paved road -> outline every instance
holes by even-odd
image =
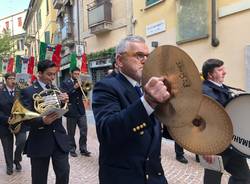
[[[202,184],[203,170],[198,163],[195,162],[195,155],[189,152],[185,152],[186,157],[189,161],[189,163],[185,165],[180,163],[175,160],[174,147],[174,143],[171,141],[165,141],[164,139],[162,147],[162,162],[169,184]],[[70,157],[70,164],[71,168],[70,173],[70,184],[98,184],[98,142],[96,137],[95,128],[93,122],[93,117],[91,116],[91,112],[88,112],[89,131],[88,140],[88,149],[92,152],[92,156],[90,157],[79,156],[75,158]],[[0,145],[0,184],[31,184],[30,167],[29,159],[24,155],[22,163],[23,169],[20,173],[15,172],[12,176],[6,175],[6,171],[2,148]],[[50,166],[48,184],[55,184],[55,178],[52,166]],[[222,180],[222,184],[226,184],[228,180],[228,174],[224,174]]]

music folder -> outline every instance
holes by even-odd
[[[54,112],[56,112],[60,118],[61,117],[68,111],[68,109],[64,109],[52,107],[53,108],[51,108],[47,110],[41,114],[42,117],[50,114]]]
[[[215,158],[213,163],[211,163],[211,164],[206,161],[203,157],[204,156],[199,155],[200,163],[200,165],[206,169],[217,171],[223,173],[224,169],[223,161],[221,156],[217,155],[213,155]]]

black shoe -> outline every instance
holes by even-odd
[[[13,173],[13,169],[9,168],[7,168],[6,173],[8,175],[12,175]]]
[[[90,157],[91,154],[92,153],[86,150],[84,151],[79,152],[81,153],[81,155],[88,157]]]
[[[188,160],[183,156],[181,157],[176,157],[176,160],[184,164],[187,164],[188,162]]]
[[[199,157],[196,153],[196,159],[195,157],[196,162],[198,162],[199,164],[200,160]]]
[[[22,166],[21,166],[20,162],[16,161],[14,161],[14,163],[16,167],[16,171],[19,172],[22,170]]]
[[[78,156],[76,152],[70,152],[70,155],[73,157],[77,157]]]

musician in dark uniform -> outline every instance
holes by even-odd
[[[83,100],[84,96],[82,91],[78,82],[80,75],[80,69],[76,67],[76,68],[72,69],[71,74],[71,78],[69,78],[63,81],[61,85],[62,90],[63,90],[68,93],[69,99],[69,110],[65,115],[67,119],[67,131],[70,138],[70,155],[73,157],[77,157],[76,148],[75,136],[76,124],[79,128],[80,134],[79,143],[79,147],[81,155],[88,156],[90,156],[90,152],[87,149],[87,121],[85,109],[83,102]],[[86,97],[87,94],[84,92]]]
[[[224,106],[232,97],[229,88],[223,84],[226,73],[224,66],[224,62],[218,59],[209,59],[204,62],[202,69],[203,78],[205,79],[203,83],[203,93],[211,97],[222,105]],[[247,163],[246,158],[237,153],[229,147],[229,148],[220,154],[222,157],[225,170],[231,174],[229,181],[229,184],[250,184],[250,171]],[[205,169],[204,176],[204,184],[221,184],[221,179],[222,173],[212,170]],[[213,156],[209,155],[205,155],[203,158],[209,162],[213,162]]]
[[[7,167],[6,173],[9,175],[13,174],[13,165],[14,163],[16,167],[16,171],[21,171],[22,167],[20,163],[22,159],[22,154],[26,139],[26,133],[27,129],[23,125],[18,133],[14,134],[10,131],[9,128],[8,119],[10,118],[11,114],[11,110],[15,99],[16,91],[15,73],[6,73],[4,77],[5,77],[6,84],[4,88],[0,93],[0,115],[2,115],[4,119],[4,120],[0,122],[0,136],[3,148],[5,159],[5,160]],[[13,158],[14,140],[14,136],[15,134],[15,142],[16,148],[14,154],[14,160]]]
[[[113,76],[107,77],[96,83],[93,93],[93,104],[92,104],[96,125],[97,134],[100,145],[99,150],[99,178],[100,184],[165,184],[167,183],[161,163],[161,150],[162,130],[161,125],[154,116],[154,110],[157,105],[168,100],[170,95],[166,87],[163,82],[163,78],[152,77],[144,87],[145,91],[144,95],[139,87],[142,75],[142,69],[149,53],[149,51],[144,39],[139,36],[129,36],[119,42],[116,51],[116,64],[119,69],[119,73]]]
[[[50,159],[52,159],[53,168],[56,176],[56,184],[69,184],[69,163],[68,159],[69,147],[69,143],[68,136],[65,129],[62,124],[62,118],[56,113],[54,112],[49,115],[25,121],[25,125],[26,124],[30,126],[30,131],[25,147],[24,152],[31,160],[31,164],[32,184],[47,184],[47,179]],[[23,105],[29,110],[35,112],[34,104],[33,95],[39,93],[44,90],[49,89],[57,89],[52,83],[56,76],[57,71],[57,67],[52,61],[48,60],[44,60],[39,62],[37,67],[38,71],[38,80],[31,86],[21,91],[20,95],[20,99]],[[68,96],[66,93],[62,93],[59,97],[60,101],[64,102],[64,103],[68,101]]]

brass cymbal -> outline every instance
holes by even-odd
[[[142,77],[142,85],[144,86],[151,77],[165,77],[166,81],[165,82],[167,87],[171,94],[170,100],[166,103],[157,106],[155,113],[158,118],[161,122],[167,126],[172,127],[180,127],[193,120],[197,114],[202,97],[201,86],[201,81],[199,72],[197,68],[191,58],[182,50],[175,46],[165,45],[157,48],[152,52],[144,65]]]
[[[233,133],[233,128],[232,123],[230,118],[222,106],[217,102],[211,98],[205,95],[203,95],[200,108],[198,113],[196,119],[195,119],[184,126],[179,128],[168,127],[168,131],[175,141],[185,149],[194,153],[202,155],[212,155],[220,153],[224,151],[230,144],[232,139]]]

